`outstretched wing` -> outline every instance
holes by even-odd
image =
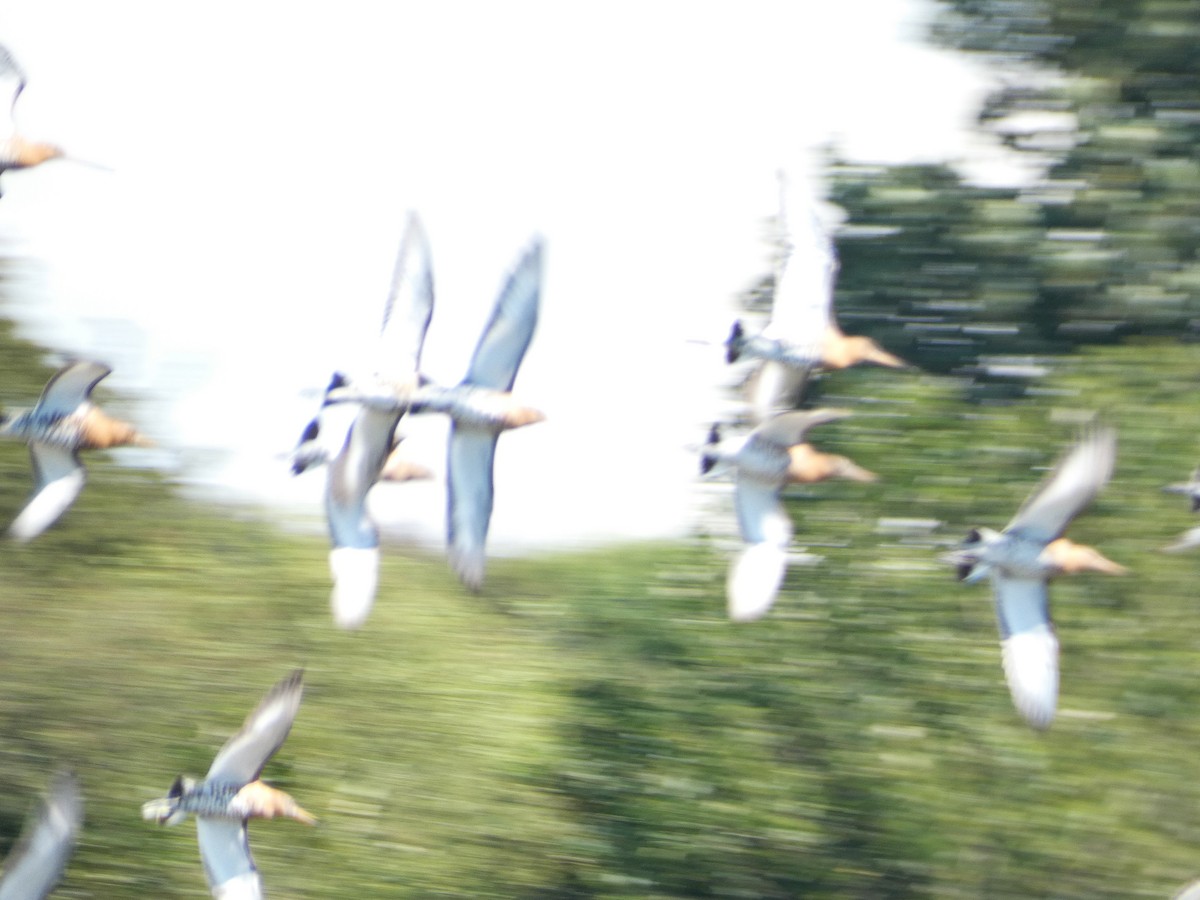
[[[542,275],[542,244],[539,239],[526,251],[507,280],[497,299],[490,319],[473,354],[464,383],[482,386],[504,391],[511,390],[517,371],[533,335],[538,316]]]
[[[368,513],[366,502],[368,492],[376,482],[390,451],[398,413],[384,412],[365,406],[358,411],[341,448],[331,463],[328,471],[325,500],[327,519],[333,547],[373,548],[378,546],[378,532]]]
[[[1058,538],[1072,519],[1095,497],[1111,477],[1116,453],[1116,431],[1111,428],[1096,428],[1086,433],[1077,445],[1066,454],[1052,473],[1026,501],[1006,528],[1006,532],[1019,532],[1032,539],[1048,542]]]
[[[12,136],[15,130],[11,112],[15,106],[16,101],[24,87],[26,82],[26,77],[8,50],[0,45],[0,103],[7,98],[9,112],[8,116],[0,115],[0,140],[5,140]]]
[[[804,442],[807,431],[817,426],[849,417],[852,413],[848,410],[832,408],[795,411],[780,414],[770,419],[755,429],[751,436],[752,440],[761,440],[786,448],[791,447]]]
[[[1044,580],[1033,578],[1013,578],[1002,575],[993,570],[992,578],[997,619],[1001,638],[1003,667],[1014,705],[1030,725],[1040,730],[1048,728],[1054,718],[1058,692],[1058,643],[1049,614],[1047,585]]]
[[[746,383],[746,394],[754,422],[761,423],[780,410],[794,407],[802,395],[812,369],[785,365],[772,360],[763,360],[756,371]]]
[[[780,177],[781,205],[780,217],[785,237],[786,256],[777,275],[771,320],[764,333],[768,337],[785,340],[800,347],[813,347],[815,358],[820,358],[819,347],[832,320],[832,302],[838,267],[838,262],[831,237],[816,213],[816,199],[809,184],[805,184],[791,191],[782,173]]]
[[[59,446],[32,441],[30,452],[35,481],[35,493],[10,527],[10,536],[19,541],[28,541],[38,536],[55,522],[71,505],[79,494],[86,480],[86,472],[74,452]]]
[[[21,836],[6,860],[0,882],[0,900],[40,900],[48,895],[61,875],[71,854],[82,817],[82,800],[77,780],[72,773],[63,772],[56,775],[48,795],[27,824]]]
[[[433,313],[434,292],[430,250],[425,232],[415,213],[410,213],[398,253],[392,284],[385,306],[378,350],[377,373],[386,379],[397,380],[412,377],[418,372],[424,339]]]
[[[493,506],[493,469],[497,435],[490,430],[465,427],[456,423],[451,426],[448,448],[447,477],[448,508],[447,513],[447,540],[451,564],[462,583],[474,591],[480,588],[484,577],[486,540]]]
[[[770,542],[750,544],[738,554],[731,565],[727,580],[727,613],[733,621],[743,622],[756,620],[766,614],[773,604],[785,574],[787,562],[787,550]]]
[[[94,387],[98,382],[111,373],[111,368],[101,363],[88,361],[75,361],[61,368],[50,379],[44,389],[36,408],[38,415],[67,415],[74,412],[90,395]]]
[[[786,548],[791,540],[792,532],[791,523],[780,501],[781,483],[772,483],[748,474],[740,467],[737,472],[735,484],[735,505],[741,536],[747,544],[769,543],[777,547]]]
[[[214,898],[221,900],[259,900],[263,895],[263,887],[249,848],[247,829],[245,820],[201,816],[196,819],[198,840],[206,877]]]
[[[257,778],[268,759],[277,751],[287,737],[301,701],[303,670],[298,669],[274,686],[246,720],[241,730],[230,739],[217,754],[207,774],[207,779],[238,785],[247,783]]]

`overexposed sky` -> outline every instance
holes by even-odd
[[[856,159],[886,162],[969,158],[981,145],[966,132],[988,82],[978,64],[916,43],[929,6],[916,0],[844,0],[831,4],[618,2],[588,7],[551,2],[291,3],[28,2],[0,9],[0,36],[30,76],[16,112],[22,131],[114,168],[108,173],[62,162],[4,176],[0,208],[0,251],[24,259],[19,315],[29,334],[62,352],[95,356],[117,366],[107,385],[143,399],[126,408],[166,449],[155,458],[188,480],[216,481],[228,497],[275,503],[281,522],[319,522],[322,475],[291,479],[277,455],[288,450],[315,404],[300,393],[371,350],[406,210],[419,211],[431,239],[438,296],[424,366],[437,381],[458,381],[505,272],[534,233],[548,243],[542,318],[516,387],[550,419],[500,440],[493,539],[498,550],[679,533],[688,525],[695,460],[686,450],[719,408],[720,350],[685,344],[685,338],[724,338],[735,297],[768,263],[765,221],[776,209],[775,169],[802,167],[812,148],[832,143]],[[437,484],[381,487],[373,501],[387,534],[441,541],[445,488]],[[443,425],[427,421],[413,424],[412,456],[441,472]]]

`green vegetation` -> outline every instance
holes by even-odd
[[[86,825],[59,897],[205,896],[193,825],[163,830],[139,819],[140,802],[160,795],[178,772],[200,774],[270,684],[298,664],[307,668],[305,701],[292,734],[265,774],[322,819],[317,829],[275,821],[252,826],[254,851],[272,896],[743,897],[1160,897],[1197,871],[1194,836],[1200,823],[1194,574],[1197,557],[1157,552],[1191,523],[1185,500],[1159,488],[1186,475],[1200,447],[1188,429],[1200,374],[1194,347],[1158,340],[1066,355],[1018,403],[969,403],[960,378],[856,369],[820,381],[820,402],[854,405],[856,417],[821,429],[814,440],[881,473],[878,485],[826,483],[801,492],[792,504],[798,545],[824,557],[817,565],[795,565],[769,618],[740,628],[724,620],[725,551],[706,540],[494,563],[481,597],[461,591],[442,560],[388,546],[376,608],[363,632],[343,634],[330,624],[325,543],[176,500],[152,473],[122,469],[95,455],[90,485],[61,523],[34,543],[0,551],[0,759],[0,850],[7,849],[56,762],[76,767],[86,792]],[[1113,483],[1070,531],[1136,572],[1127,578],[1080,577],[1052,590],[1063,649],[1061,713],[1048,734],[1032,733],[1013,710],[1003,681],[988,588],[960,585],[936,557],[973,523],[1001,527],[1075,433],[1075,421],[1092,410],[1120,428],[1120,457]],[[14,515],[29,488],[24,449],[0,446],[0,511]],[[42,377],[31,350],[5,341],[5,357],[29,368],[22,391]],[[938,528],[897,527],[897,519],[938,519]]]

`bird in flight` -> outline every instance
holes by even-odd
[[[1001,533],[982,527],[972,529],[961,546],[943,557],[956,568],[960,581],[974,582],[986,576],[991,579],[1002,648],[1003,667],[1015,707],[1032,727],[1041,730],[1049,727],[1055,715],[1059,683],[1058,655],[1059,645],[1049,611],[1048,580],[1056,575],[1094,571],[1110,574],[1124,574],[1127,570],[1088,546],[1073,542],[1061,536],[1072,519],[1093,500],[1111,477],[1116,456],[1116,432],[1112,428],[1100,427],[1089,430],[1031,495]]]
[[[166,797],[150,801],[142,806],[142,818],[167,826],[184,822],[190,812],[196,816],[199,847],[207,880],[214,898],[262,898],[264,889],[248,845],[247,822],[250,818],[289,817],[310,825],[317,821],[289,795],[259,780],[264,766],[286,740],[302,699],[302,670],[296,670],[271,688],[237,733],[230,738],[215,757],[205,778],[199,782],[183,776],[177,777]]]
[[[52,525],[73,503],[86,481],[86,471],[78,457],[79,451],[127,446],[149,446],[150,442],[131,425],[108,416],[91,402],[90,397],[95,385],[112,371],[109,367],[98,362],[76,361],[63,367],[51,377],[34,407],[0,415],[0,436],[19,438],[29,444],[36,491],[8,530],[10,536],[19,541],[31,540]]]

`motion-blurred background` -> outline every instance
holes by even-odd
[[[96,398],[153,436],[159,449],[92,455],[90,484],[59,524],[29,546],[0,546],[0,847],[6,849],[57,763],[77,768],[87,803],[80,843],[56,897],[205,896],[193,828],[154,829],[137,812],[181,771],[199,775],[266,688],[294,666],[306,666],[306,696],[291,737],[265,773],[323,820],[313,831],[288,822],[254,825],[251,839],[269,894],[287,897],[1163,897],[1200,872],[1193,557],[1158,552],[1192,524],[1185,499],[1160,492],[1195,465],[1200,214],[1200,3],[855,1],[816,11],[803,4],[610,4],[586,11],[549,3],[356,5],[24,3],[0,9],[0,36],[30,77],[15,112],[21,130],[115,171],[58,163],[4,175],[0,203],[0,404],[28,405],[65,355],[93,356],[115,366]],[[535,231],[548,241],[543,317],[516,387],[550,419],[500,441],[492,561],[483,595],[466,595],[442,561],[443,483],[380,487],[374,499],[386,540],[378,601],[362,633],[333,630],[318,473],[292,480],[284,460],[332,367],[351,365],[374,336],[406,210],[426,220],[438,289],[425,366],[438,381],[457,381],[506,269]],[[720,488],[697,484],[693,445],[738,399],[718,345],[733,318],[769,308],[778,168],[806,174],[845,212],[836,308],[845,332],[870,334],[921,371],[852,370],[821,377],[810,400],[856,411],[812,439],[882,475],[878,485],[826,483],[790,494],[797,558],[768,619],[734,628],[723,613],[733,514]],[[958,585],[936,556],[976,523],[999,528],[1094,413],[1120,430],[1116,476],[1070,531],[1135,572],[1125,579],[1080,578],[1052,590],[1062,649],[1060,716],[1048,734],[1033,734],[1010,707],[987,587]],[[27,454],[17,443],[0,446],[0,519],[15,517],[32,486]],[[413,422],[412,455],[440,471],[442,431]]]

